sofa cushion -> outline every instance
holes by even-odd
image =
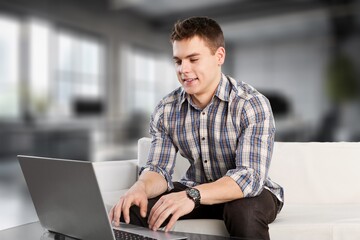
[[[302,239],[330,240],[344,240],[342,239],[356,240],[360,239],[360,204],[353,204],[311,205],[292,204],[284,206],[283,211],[279,214],[277,218],[273,223],[269,225],[269,231],[271,239],[282,240],[295,239],[293,240]],[[222,220],[211,220],[197,219],[195,220],[181,220],[177,222],[173,230],[182,232],[190,232],[226,236],[228,235],[225,225]]]
[[[359,239],[360,233],[360,204],[285,204],[283,209],[274,222],[269,225],[271,239],[286,240],[291,236],[291,239],[315,239],[319,240],[324,239],[346,239],[344,238],[340,238],[346,235],[348,239]]]
[[[178,220],[172,230],[174,231],[183,232],[188,232],[195,233],[212,235],[225,236],[229,236],[229,234],[223,221],[222,220],[208,219],[190,219],[186,220]]]

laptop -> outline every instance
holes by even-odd
[[[92,162],[60,159],[18,155],[18,159],[37,213],[41,225],[51,233],[57,233],[74,238],[90,240],[109,240],[122,239],[124,234],[135,234],[154,239],[186,239],[186,237],[171,233],[166,233],[162,231],[153,231],[147,228],[137,226],[123,223],[118,227],[113,226],[109,220],[107,211],[103,201],[95,173]]]

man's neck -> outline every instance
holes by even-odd
[[[221,75],[220,74],[219,80],[215,82],[214,81],[214,86],[206,92],[201,94],[192,94],[191,97],[192,101],[196,104],[195,105],[201,109],[204,109],[211,101],[219,85],[221,79]]]
[[[212,99],[214,94],[209,95],[205,96],[203,95],[199,96],[191,95],[191,98],[195,105],[201,109],[203,109],[210,103]]]

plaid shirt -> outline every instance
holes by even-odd
[[[275,128],[272,111],[268,100],[251,86],[243,82],[237,82],[232,78],[222,75],[219,85],[211,102],[203,109],[199,109],[192,101],[190,96],[180,87],[162,99],[156,108],[151,118],[150,129],[152,141],[147,163],[140,171],[154,171],[162,175],[167,181],[169,190],[173,188],[172,175],[177,152],[190,161],[190,167],[179,182],[190,187],[214,181],[224,176],[229,176],[240,186],[245,198],[259,195],[264,188],[270,190],[283,203],[283,188],[268,178],[268,172],[271,160],[274,140]]]

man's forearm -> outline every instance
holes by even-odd
[[[202,184],[195,187],[200,191],[201,197],[201,204],[209,205],[227,202],[237,199],[243,198],[243,193],[237,183],[231,178],[227,176],[224,176],[216,181],[211,183]]]
[[[144,171],[140,176],[136,184],[141,185],[145,188],[145,191],[148,198],[153,198],[158,196],[166,191],[167,191],[167,183],[163,176],[155,172],[151,171]]]

